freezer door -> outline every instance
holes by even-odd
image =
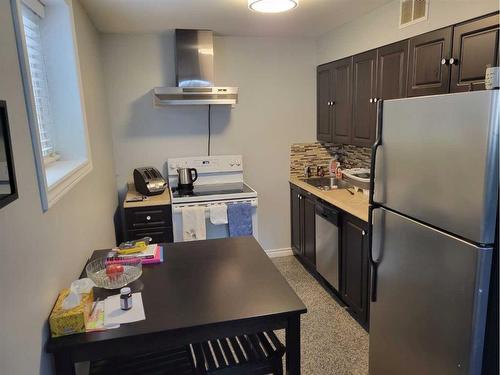
[[[384,206],[477,243],[489,244],[494,242],[495,219],[498,195],[498,145],[499,109],[498,90],[493,90],[383,101],[382,124],[382,143],[377,152],[375,164],[375,179],[374,200]]]
[[[376,300],[370,304],[369,375],[417,375],[480,374],[492,249],[480,248],[402,216],[383,209],[374,210],[373,232],[373,256],[380,262],[377,268],[376,289]]]

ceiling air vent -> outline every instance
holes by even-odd
[[[400,22],[399,26],[404,27],[426,20],[428,16],[428,12],[429,0],[401,0],[400,13]]]

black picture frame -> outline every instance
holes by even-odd
[[[1,132],[3,135],[3,139],[6,157],[7,167],[8,172],[10,189],[11,193],[2,197],[0,195],[0,209],[4,207],[18,198],[18,193],[13,156],[9,121],[8,117],[7,104],[5,100],[0,100],[0,122]]]

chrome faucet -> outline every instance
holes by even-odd
[[[312,174],[311,169],[311,167],[310,166],[306,166],[304,169],[304,177],[308,179],[309,178],[310,178]]]

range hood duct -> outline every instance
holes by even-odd
[[[175,61],[176,87],[158,87],[153,90],[155,105],[205,105],[209,104],[214,105],[233,105],[237,103],[238,97],[238,88],[234,87],[216,87],[214,84],[214,67],[213,32],[208,30],[197,30],[175,29]]]

